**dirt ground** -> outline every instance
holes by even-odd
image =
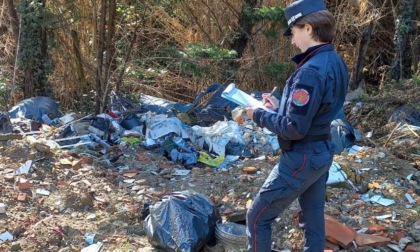
[[[79,251],[89,245],[86,240],[86,234],[94,233],[94,242],[103,242],[102,251],[160,251],[150,244],[145,233],[142,216],[148,205],[159,201],[162,196],[176,191],[191,190],[205,195],[213,201],[224,220],[234,220],[243,224],[244,213],[273,166],[278,162],[278,156],[268,154],[259,159],[244,159],[222,172],[210,167],[194,167],[188,175],[173,175],[175,169],[185,169],[180,165],[172,162],[156,150],[128,144],[114,146],[106,155],[78,147],[69,151],[45,151],[25,139],[0,141],[0,203],[5,204],[5,213],[0,213],[0,235],[8,232],[14,236],[13,240],[0,243],[0,251]],[[357,145],[369,147],[354,154],[343,154],[335,156],[335,161],[343,168],[355,187],[346,182],[329,186],[326,213],[356,230],[367,228],[369,233],[389,237],[395,245],[404,237],[410,237],[412,247],[420,251],[420,214],[419,131],[414,129],[403,132],[396,130],[396,124],[389,122],[390,115],[399,107],[414,107],[418,110],[419,88],[409,83],[362,100],[362,108],[357,112],[351,110],[356,102],[352,102],[346,106],[346,113],[351,124],[365,134],[371,132],[373,136],[365,139]],[[299,251],[302,247],[302,233],[295,220],[297,206],[294,202],[273,224],[273,247],[282,250]],[[384,206],[362,200],[365,194],[379,194],[386,198],[395,200],[394,204]],[[358,248],[340,248],[340,251],[397,251],[383,246],[366,246]],[[14,171],[32,159],[32,172],[17,176]],[[407,201],[406,192],[415,200],[414,204]],[[392,217],[376,218],[387,214],[393,214]],[[257,171],[250,171],[250,167],[255,167]],[[46,193],[38,189],[46,189]]]

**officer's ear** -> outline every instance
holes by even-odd
[[[305,24],[304,29],[307,33],[312,34],[313,27],[309,24]]]

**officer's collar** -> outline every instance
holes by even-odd
[[[314,53],[322,48],[320,47],[327,47],[327,46],[332,44],[328,43],[324,43],[326,44],[322,44],[314,46],[309,48],[304,52],[293,56],[291,60],[293,61],[300,66],[306,62]]]

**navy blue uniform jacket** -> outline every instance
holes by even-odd
[[[253,120],[258,126],[267,128],[284,140],[292,140],[297,141],[301,140],[307,136],[312,136],[325,135],[330,133],[330,125],[338,111],[342,108],[347,90],[349,78],[347,68],[343,60],[334,49],[333,44],[325,44],[307,49],[309,50],[292,58],[298,64],[298,68],[287,81],[283,93],[277,113],[271,113],[261,109],[256,109],[253,116]]]

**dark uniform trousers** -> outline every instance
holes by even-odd
[[[254,200],[252,205],[247,213],[247,227],[248,237],[251,237],[248,242],[248,252],[269,252],[271,249],[271,228],[270,224],[297,198],[300,205],[299,221],[305,232],[305,238],[303,251],[314,252],[323,251],[325,246],[325,235],[324,208],[326,193],[326,182],[328,178],[328,173],[333,160],[333,147],[331,141],[327,140],[305,143],[294,143],[291,150],[287,151],[281,151],[280,160],[279,164],[274,167]]]

